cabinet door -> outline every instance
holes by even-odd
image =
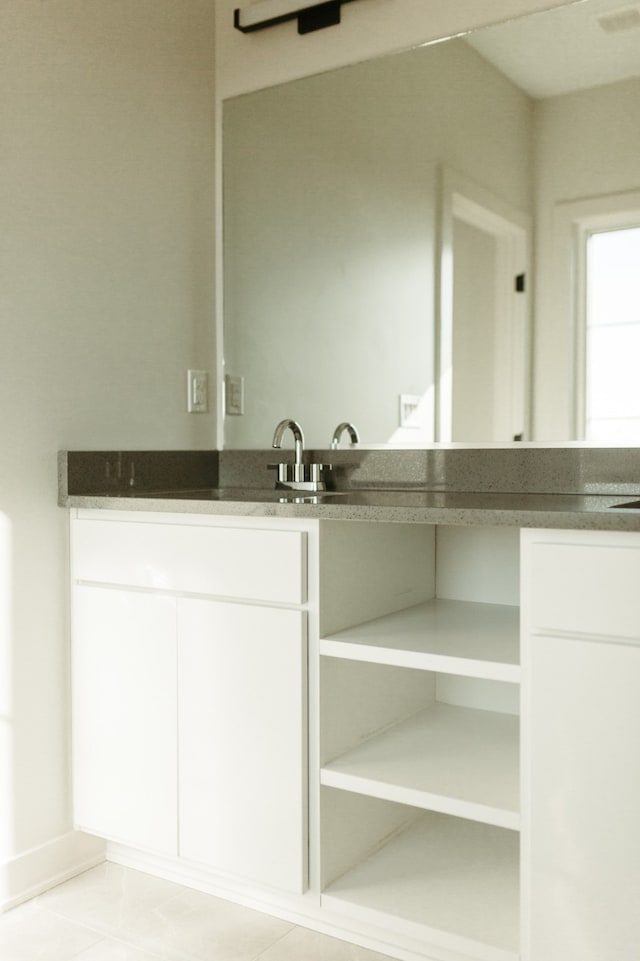
[[[307,874],[306,645],[304,614],[300,611],[200,600],[179,600],[179,651],[180,855],[187,859],[206,864],[217,871],[297,893],[305,891]]]
[[[566,543],[553,543],[561,535],[539,534],[542,542],[530,545],[524,569],[531,579],[523,608],[525,633],[523,654],[525,793],[528,798],[523,821],[525,884],[525,936],[522,955],[525,961],[604,961],[637,961],[640,942],[640,770],[637,753],[640,736],[640,607],[637,590],[640,567],[640,537],[627,535],[565,533]]]
[[[163,854],[177,854],[177,742],[175,601],[171,598],[121,590],[79,586],[74,589],[73,718],[74,815],[76,826],[94,834]]]

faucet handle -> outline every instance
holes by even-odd
[[[323,476],[323,472],[331,469],[331,465],[314,462],[300,465],[285,462],[276,464],[268,464],[268,469],[275,469],[277,473],[276,488],[284,488],[316,491],[325,489],[325,484]]]
[[[342,433],[346,431],[349,434],[352,446],[358,444],[360,441],[359,433],[355,425],[350,422],[341,422],[336,428],[333,434],[331,442],[331,449],[334,450],[338,448]]]

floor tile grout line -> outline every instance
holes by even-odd
[[[123,926],[118,928],[113,924],[102,924],[92,918],[88,920],[73,914],[74,910],[81,913],[84,905],[90,914],[91,903],[85,901],[87,893],[99,902],[98,906],[102,908],[102,896],[109,897],[109,891],[100,889],[103,881],[99,881],[97,889],[92,883],[79,885],[77,891],[69,890],[59,901],[40,896],[34,899],[33,911],[36,916],[62,921],[76,931],[91,936],[91,943],[77,950],[69,944],[66,950],[74,952],[65,956],[64,961],[76,961],[96,950],[100,953],[99,945],[112,945],[119,954],[118,944],[143,957],[147,961],[202,961],[177,944],[164,946],[161,941],[148,946],[140,940],[134,929],[137,921],[149,912],[161,926],[167,919],[162,916],[170,904],[186,895],[197,893],[216,902],[228,900],[207,892],[198,890],[170,881],[172,889],[161,894],[152,888],[150,893],[142,881],[139,891],[137,884],[128,889],[127,880],[128,869],[123,867],[123,877],[107,878],[107,889],[113,881],[118,899],[110,904],[104,913],[107,918],[114,914]],[[314,930],[281,918],[288,928],[268,944],[260,946],[257,954],[245,955],[246,961],[264,961],[274,949],[277,956],[282,952],[279,947],[292,935],[294,949],[297,942],[294,933]],[[275,917],[266,912],[243,905],[248,912],[263,917]],[[315,932],[329,939],[335,937],[327,932]],[[137,902],[133,906],[127,899],[129,895]],[[157,879],[152,875],[148,875],[151,885]],[[132,868],[133,873],[146,875]],[[151,900],[144,904],[145,897]],[[155,896],[160,896],[156,903]],[[236,902],[230,901],[232,907]]]
[[[96,940],[68,959],[70,961],[82,955],[83,951],[90,950],[100,943],[110,941],[119,943],[159,961],[174,961],[174,959],[141,945],[136,941],[133,933],[106,926],[98,926],[94,923],[79,919],[53,907],[40,903],[36,909],[40,912],[72,925],[78,928],[96,935]],[[181,885],[182,890],[173,893],[151,908],[142,908],[132,914],[128,921],[133,922],[148,910],[155,914],[159,910],[165,907],[173,901],[187,893],[192,893],[193,890]],[[249,961],[257,961],[268,950],[277,944],[297,927],[293,922],[288,922],[291,927]],[[264,913],[251,908],[246,909],[258,915],[263,915]],[[206,895],[215,900],[221,900],[214,895]],[[187,961],[186,955],[181,961]]]
[[[103,940],[116,942],[134,950],[139,953],[153,959],[157,959],[157,961],[170,961],[166,955],[159,955],[153,950],[141,946],[128,938],[124,938],[119,936],[114,935],[106,938]]]
[[[120,940],[132,947],[137,948],[132,941],[124,941],[118,933],[119,929],[109,926],[99,926],[92,922],[84,920],[80,920],[75,916],[71,916],[62,909],[48,906],[44,898],[38,905],[38,909],[51,915],[97,934],[104,940],[110,939],[115,940]],[[133,911],[127,921],[128,923],[133,922],[144,915],[149,910],[156,911],[191,889],[174,882],[168,882],[181,890],[175,890],[156,904],[151,909],[147,906],[140,907],[139,910]],[[145,874],[145,872],[140,872],[135,869],[123,868],[124,871],[134,871],[139,874]],[[64,882],[49,890],[54,890],[70,882]],[[153,875],[149,875],[149,879],[153,879]]]
[[[100,937],[91,944],[86,946],[79,951],[68,957],[66,961],[73,961],[82,955],[85,952],[94,949],[108,939]]]
[[[49,908],[44,908],[43,911],[56,918],[97,934],[103,939],[114,938],[113,931],[96,925],[86,921],[82,921],[63,912]]]
[[[293,924],[285,933],[280,936],[268,946],[259,952],[251,961],[257,961],[261,958],[269,951],[273,949],[276,945],[280,943],[300,926]]]
[[[96,942],[109,936],[102,929],[98,928],[93,925],[69,916],[54,910],[41,904],[34,905],[33,910],[33,915],[47,916],[66,923],[83,931],[96,935]],[[0,917],[0,925],[2,919]]]
[[[73,961],[80,956],[86,951],[91,950],[101,943],[106,939],[102,932],[85,924],[80,923],[43,907],[41,904],[34,904],[32,909],[29,913],[29,920],[32,921],[36,917],[40,919],[47,918],[62,921],[83,932],[95,936],[91,943],[86,944],[81,948],[66,957],[65,961]],[[24,921],[24,918],[16,919],[20,922]],[[0,929],[2,920],[0,916]],[[32,900],[36,901],[36,897]]]
[[[117,942],[159,961],[173,961],[165,956],[158,954],[154,951],[142,947],[133,940],[133,934],[105,927],[98,927],[94,924],[79,920],[66,914],[47,908],[41,910],[50,916],[66,922],[97,936],[95,941],[67,960],[70,961],[82,954],[82,951],[95,947],[98,943],[109,941]],[[133,915],[131,921],[144,914],[144,908],[140,914]]]

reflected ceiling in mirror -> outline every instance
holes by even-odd
[[[557,213],[573,202],[615,197],[617,206],[635,203],[640,189],[640,20],[610,0],[588,0],[574,5],[229,100],[223,105],[224,259],[224,356],[227,375],[244,378],[244,414],[225,416],[225,448],[265,448],[276,423],[288,416],[302,423],[308,447],[327,448],[336,424],[350,420],[358,427],[363,445],[423,446],[434,441],[505,442],[515,438],[560,441],[581,437],[584,348],[571,305],[571,256],[559,275]]]

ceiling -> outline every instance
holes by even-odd
[[[516,19],[504,24],[475,32],[465,38],[469,44],[533,98],[543,98],[640,76],[640,3],[626,3],[622,0],[580,0],[576,3],[552,11]]]

